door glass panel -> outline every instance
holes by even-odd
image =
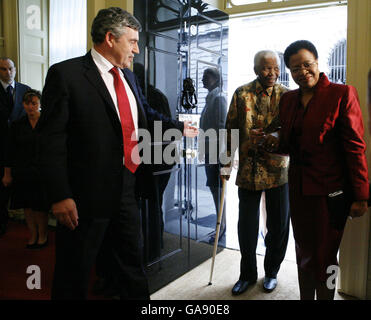
[[[203,87],[202,78],[204,70],[210,66],[220,71],[223,78],[227,73],[226,62],[228,28],[226,22],[228,16],[202,1],[187,1],[165,0],[151,1],[147,0],[134,7],[134,14],[141,22],[144,29],[140,36],[140,54],[135,57],[134,71],[140,79],[144,92],[151,107],[162,113],[161,105],[153,96],[162,96],[162,101],[166,100],[172,119],[178,118],[179,113],[198,114],[203,110],[208,91]],[[157,289],[212,256],[212,247],[204,238],[215,229],[216,211],[214,201],[209,189],[206,185],[204,161],[199,164],[195,158],[190,162],[181,157],[179,163],[164,169],[162,164],[153,166],[153,194],[147,199],[142,199],[142,210],[146,260],[151,290]],[[189,91],[183,84],[186,78],[190,78],[195,92],[191,94],[195,109],[184,109],[182,97]],[[197,147],[197,139],[183,139],[178,142],[177,154],[182,156],[182,149],[189,145]],[[153,139],[152,150],[159,147],[163,149],[166,142]]]

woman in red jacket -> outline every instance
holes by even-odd
[[[280,117],[282,125],[280,136],[280,148],[290,156],[289,182],[291,216],[296,248],[300,294],[301,299],[314,299],[316,293],[317,299],[333,299],[335,290],[327,286],[327,279],[333,274],[334,266],[337,266],[337,255],[347,217],[359,217],[367,212],[367,200],[369,196],[368,171],[365,153],[366,146],[363,138],[364,130],[361,111],[356,89],[351,86],[331,83],[323,72],[318,70],[318,54],[314,45],[305,39],[292,43],[284,52],[285,65],[290,69],[294,81],[299,85],[299,89],[287,92],[280,100]]]

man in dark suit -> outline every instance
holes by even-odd
[[[6,57],[0,58],[0,138],[0,155],[1,159],[0,168],[0,180],[2,179],[4,171],[4,167],[3,163],[5,147],[5,141],[4,141],[8,127],[15,120],[17,120],[22,117],[25,113],[22,102],[23,95],[30,88],[26,85],[15,81],[16,69],[13,61]],[[5,186],[0,182],[0,236],[5,233],[8,220],[9,187]]]
[[[53,65],[48,72],[42,98],[43,111],[39,123],[41,146],[40,162],[53,212],[58,221],[56,236],[56,260],[52,293],[52,299],[86,299],[91,269],[103,240],[115,260],[113,272],[117,275],[121,290],[120,299],[149,299],[148,283],[143,266],[141,219],[135,197],[136,182],[139,178],[142,166],[137,167],[138,148],[135,133],[140,129],[147,128],[148,121],[161,120],[169,128],[176,128],[189,136],[195,136],[198,131],[187,123],[178,122],[162,116],[149,107],[140,89],[135,76],[129,69],[135,54],[139,53],[138,42],[140,23],[129,13],[119,8],[108,8],[100,11],[94,20],[91,32],[94,48],[84,56]]]

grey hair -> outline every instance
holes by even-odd
[[[220,75],[219,70],[216,68],[208,68],[204,70],[205,75],[206,74],[209,74],[210,75],[216,79],[218,79],[219,81]]]
[[[218,86],[222,84],[222,79],[221,79],[219,70],[217,68],[213,68],[211,67],[204,70],[204,74],[209,75],[216,81],[216,85]]]
[[[255,68],[259,67],[262,59],[265,58],[272,57],[270,58],[275,58],[278,64],[280,64],[280,59],[278,55],[275,51],[267,50],[263,50],[258,52],[257,52],[254,58],[254,68]]]
[[[95,44],[99,44],[103,42],[107,32],[111,32],[116,38],[120,38],[125,32],[125,27],[129,27],[140,32],[142,28],[140,23],[133,15],[119,7],[111,7],[109,8],[100,10],[94,20],[92,24],[91,32],[92,40]]]

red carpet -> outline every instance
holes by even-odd
[[[46,248],[34,250],[25,249],[29,235],[27,226],[21,222],[9,221],[7,232],[0,239],[0,300],[50,300],[51,288],[54,268],[55,250],[55,233],[52,227],[49,231],[49,244]],[[27,286],[27,279],[33,275],[27,273],[27,268],[33,265],[40,267],[41,280],[41,288],[30,290]],[[88,299],[95,300],[101,298],[90,295]]]

